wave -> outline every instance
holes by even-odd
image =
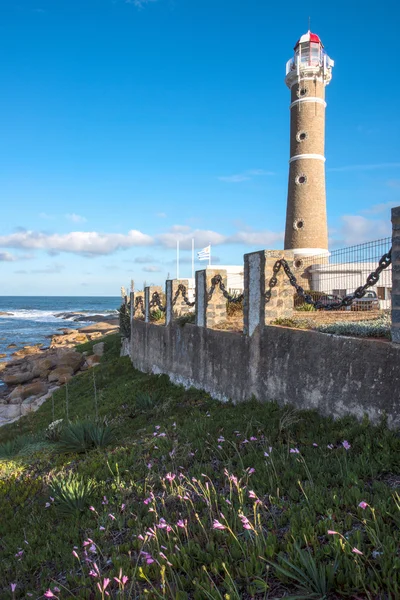
[[[35,309],[13,309],[3,312],[7,313],[0,316],[1,319],[7,319],[27,320],[36,322],[57,323],[65,321],[74,321],[78,315],[78,313],[88,317],[96,315],[101,316],[108,316],[111,314],[117,314],[117,311],[112,309],[110,310],[93,311],[88,310],[76,311],[67,311],[63,313],[59,310],[54,311],[50,311]],[[67,316],[61,316],[63,315],[69,315]]]

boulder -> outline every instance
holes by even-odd
[[[100,342],[98,343],[93,345],[93,354],[98,356],[102,356],[104,353],[104,342]]]
[[[83,357],[81,353],[74,351],[70,351],[66,352],[58,353],[57,362],[57,366],[67,366],[72,368],[73,372],[75,372],[79,369],[83,362]]]
[[[98,365],[100,362],[100,356],[99,356],[95,354],[87,357],[86,358],[86,363],[88,367],[92,367]]]
[[[74,371],[72,367],[65,365],[64,366],[60,366],[55,369],[49,373],[48,377],[48,381],[51,382],[66,383],[72,378]]]
[[[51,368],[57,365],[57,357],[54,353],[54,355],[49,355],[45,358],[42,358],[33,362],[32,367],[32,374],[36,377],[41,377],[46,378]]]
[[[24,386],[24,388],[22,398],[25,399],[29,397],[30,396],[40,396],[46,394],[48,390],[48,387],[46,383],[41,381],[36,381]]]
[[[0,360],[2,358],[6,358],[7,356],[7,354],[3,353],[1,354],[0,355]]]
[[[15,385],[27,382],[33,380],[34,376],[31,371],[25,370],[17,370],[13,369],[7,374],[8,368],[2,376],[2,380],[8,385]]]
[[[18,346],[14,343],[12,343],[8,345],[7,348],[8,349],[16,348]]]
[[[5,420],[17,418],[21,416],[21,405],[19,404],[9,404],[7,405],[1,405],[0,408],[0,417]]]
[[[88,333],[88,337],[90,341],[103,337],[103,333],[96,331],[98,332]]]
[[[13,353],[12,356],[14,356],[18,358],[23,357],[34,354],[40,353],[41,351],[41,344],[33,346],[26,346],[19,350]]]
[[[37,399],[37,397],[35,396],[31,396],[29,397],[23,401],[20,407],[21,411],[21,416],[25,416],[25,415],[35,411],[38,407],[35,403]]]
[[[7,398],[8,402],[12,404],[17,403],[21,403],[23,398],[22,397],[23,392],[24,390],[24,386],[20,385],[18,385],[9,395]]]

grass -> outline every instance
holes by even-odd
[[[107,336],[101,365],[77,376],[68,385],[68,405],[70,421],[106,420],[118,436],[110,446],[85,451],[60,453],[57,442],[40,444],[51,421],[66,418],[66,388],[56,391],[53,411],[51,400],[43,404],[39,411],[0,429],[0,445],[19,438],[36,441],[27,455],[11,446],[0,464],[1,563],[0,598],[40,598],[49,589],[57,598],[116,599],[227,600],[281,598],[346,598],[394,600],[400,596],[400,476],[400,438],[396,432],[349,418],[336,421],[318,416],[315,412],[282,408],[272,402],[218,403],[201,391],[174,386],[165,375],[147,375],[133,369],[128,358],[119,358],[119,337]],[[90,352],[90,343],[80,348]],[[97,398],[95,403],[93,371]]]

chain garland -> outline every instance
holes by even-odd
[[[140,307],[142,314],[145,315],[145,311],[144,306],[143,296],[137,296],[135,299],[133,314],[135,314],[139,307]]]
[[[216,287],[219,287],[224,297],[231,303],[240,303],[244,297],[243,293],[237,296],[233,296],[228,293],[223,282],[221,274],[216,274],[211,280],[211,286],[209,291],[207,295],[207,301],[210,301],[214,292]]]
[[[378,267],[368,276],[365,284],[357,288],[353,294],[347,295],[339,302],[325,304],[320,300],[314,301],[311,295],[306,293],[303,288],[298,284],[295,276],[291,270],[287,261],[284,259],[277,260],[273,268],[273,275],[269,282],[269,288],[265,293],[265,301],[269,302],[271,298],[272,290],[277,284],[277,275],[282,267],[287,276],[291,285],[295,288],[298,295],[302,297],[307,304],[313,305],[316,309],[335,310],[344,307],[350,306],[355,299],[363,298],[367,290],[378,282],[381,272],[390,266],[392,262],[391,256],[392,250],[391,248],[388,253],[384,254],[379,261]]]
[[[149,309],[153,307],[157,307],[161,310],[160,311],[164,312],[166,311],[166,307],[162,305],[160,294],[156,291],[152,293],[152,298],[149,304]]]
[[[180,294],[181,294],[183,299],[184,303],[190,307],[196,306],[195,305],[195,301],[191,302],[190,302],[188,297],[187,294],[187,290],[185,285],[183,284],[179,284],[176,292],[172,301],[172,306],[176,306],[175,305]]]

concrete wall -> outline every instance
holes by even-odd
[[[282,405],[289,403],[299,408],[317,409],[321,414],[337,417],[352,415],[360,419],[366,414],[375,423],[386,412],[390,427],[400,427],[400,346],[382,341],[342,337],[313,332],[267,326],[252,336],[232,332],[218,331],[188,324],[182,327],[175,324],[165,327],[133,320],[130,354],[133,365],[144,372],[168,374],[173,382],[205,390],[217,399],[238,402],[248,399],[253,395],[260,401],[276,401]]]

